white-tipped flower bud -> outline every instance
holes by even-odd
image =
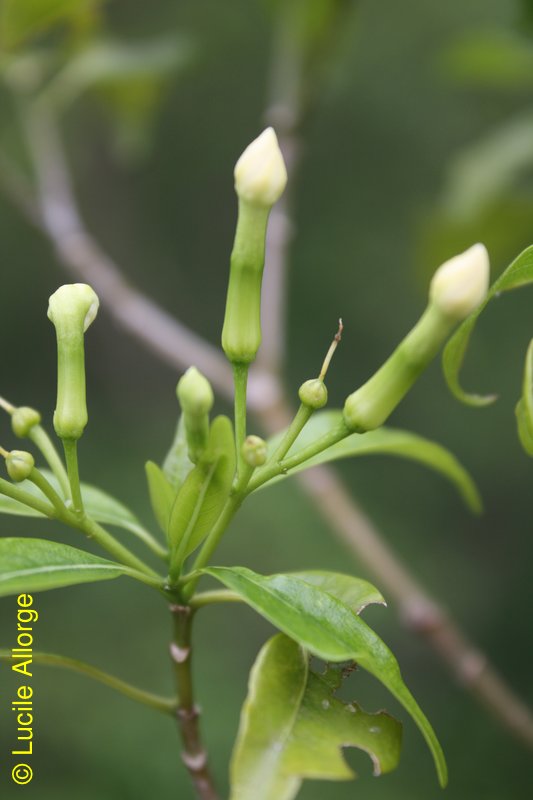
[[[242,453],[243,459],[247,465],[254,468],[262,465],[266,462],[267,456],[267,444],[263,439],[255,435],[248,435],[244,441],[242,447]]]
[[[176,391],[183,414],[189,457],[193,463],[197,463],[207,446],[209,431],[209,414],[214,402],[214,395],[209,381],[194,367],[190,367],[179,380]]]
[[[488,292],[490,269],[488,252],[483,244],[477,243],[462,253],[448,260],[438,268],[431,282],[430,289],[430,299],[439,309],[443,314],[458,320],[466,318],[472,311],[476,309],[485,298]]]
[[[270,126],[246,148],[238,160],[234,169],[235,188],[239,198],[255,205],[270,207],[279,199],[285,188],[287,181],[287,172],[275,132]]]
[[[327,389],[324,383],[321,379],[317,378],[315,379],[311,379],[303,383],[299,389],[299,398],[303,405],[313,410],[317,410],[322,408],[326,405],[328,398],[328,394]]]
[[[84,354],[84,333],[96,316],[99,304],[98,297],[92,288],[85,284],[68,284],[60,287],[49,299],[48,317],[54,325],[56,330],[58,359],[58,376],[57,399],[54,417],[54,428],[60,438],[66,440],[76,440],[80,438],[88,421],[86,402]]]
[[[15,435],[20,438],[27,438],[29,435],[32,428],[41,423],[41,416],[38,411],[30,407],[21,406],[15,409],[12,415],[11,420],[12,429]]]
[[[12,450],[6,457],[6,466],[9,477],[16,482],[20,482],[28,478],[32,471],[35,465],[34,458],[29,452],[24,451]]]

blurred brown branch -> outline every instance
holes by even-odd
[[[40,228],[53,244],[59,260],[70,274],[92,284],[112,318],[159,358],[179,371],[193,363],[206,374],[220,393],[230,400],[233,394],[231,372],[221,352],[182,324],[128,283],[117,265],[86,230],[73,192],[65,155],[55,121],[45,109],[36,104],[24,118],[29,149],[33,160],[36,179],[36,199],[29,192],[29,186],[0,160],[0,175],[4,188],[31,223]],[[401,622],[422,637],[448,665],[454,677],[474,695],[508,730],[529,747],[533,749],[533,717],[529,709],[490,665],[487,659],[467,638],[433,598],[419,584],[357,505],[333,469],[321,466],[298,477],[300,484],[336,536],[373,575],[381,588],[395,600]],[[269,232],[268,267],[264,295],[266,310],[263,355],[250,374],[249,407],[270,434],[290,421],[293,414],[280,377],[284,341],[284,298],[292,227],[287,200],[273,215]],[[292,109],[273,103],[268,120],[275,120],[281,146],[294,174],[300,151],[297,133],[298,108],[292,95]]]

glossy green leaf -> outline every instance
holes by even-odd
[[[174,440],[165,458],[163,465],[163,471],[167,479],[176,491],[181,487],[194,465],[190,460],[188,454],[188,449],[183,416],[180,416],[177,426]]]
[[[81,489],[85,508],[87,512],[95,521],[127,530],[153,548],[155,541],[148,531],[142,525],[135,515],[123,504],[102,490],[86,483],[81,483]],[[44,517],[39,512],[3,495],[0,495],[0,513],[30,517]],[[25,491],[42,499],[43,496],[38,488],[30,481],[24,481],[19,484]],[[39,469],[60,495],[61,491],[58,481],[51,471],[46,469]]]
[[[443,353],[443,370],[448,385],[453,394],[460,400],[466,404],[474,406],[484,406],[490,404],[496,399],[496,395],[483,395],[468,393],[463,390],[459,382],[459,374],[464,360],[470,337],[481,313],[493,297],[498,296],[502,293],[533,283],[533,245],[523,251],[499,277],[492,285],[485,300],[478,309],[463,321],[455,333],[448,342]]]
[[[163,533],[167,534],[170,513],[176,496],[176,492],[167,479],[160,467],[152,461],[148,461],[145,466],[151,504],[154,515]]]
[[[88,582],[94,582],[118,577],[125,574],[131,574],[133,571],[121,565],[69,546],[45,540],[28,538],[1,538],[0,543],[0,596],[41,591]]]
[[[310,570],[293,572],[288,574],[301,579],[331,594],[346,605],[357,614],[371,604],[387,605],[380,592],[368,581],[346,574],[322,570]]]
[[[527,454],[533,456],[533,341],[531,340],[527,353],[524,374],[522,396],[516,407],[516,414],[519,437],[522,445]]]
[[[231,762],[231,800],[292,800],[298,792],[303,779],[348,780],[356,776],[342,757],[342,747],[357,747],[369,753],[374,765],[374,775],[391,771],[398,764],[401,742],[401,725],[386,713],[366,714],[354,703],[345,704],[332,695],[332,687],[324,677],[308,671],[308,656],[297,643],[282,634],[278,634],[268,641],[259,654],[250,675],[248,696],[242,709],[239,731]]]
[[[171,513],[169,527],[169,541],[174,554],[172,562],[180,562],[198,547],[218,518],[230,493],[235,473],[235,449],[232,424],[228,417],[219,416],[212,422],[206,454],[189,474],[177,496]]]
[[[211,567],[203,570],[242,597],[244,601],[270,622],[313,654],[324,660],[333,662],[354,661],[383,683],[408,712],[418,726],[432,753],[440,783],[444,786],[447,781],[447,768],[442,750],[431,725],[403,681],[397,661],[383,641],[346,605],[327,592],[297,577],[279,574],[265,577],[243,567]]]
[[[383,454],[406,458],[420,463],[440,473],[453,483],[471,510],[478,512],[482,509],[482,502],[478,491],[472,478],[460,463],[450,452],[440,445],[415,434],[387,427],[382,427],[364,434],[353,434],[289,471],[289,475],[317,465],[349,457]],[[290,458],[296,455],[339,423],[343,412],[336,410],[316,412],[307,424],[289,452]],[[273,437],[269,444],[269,451],[273,453],[284,432]],[[281,475],[264,485],[269,485],[288,476]]]

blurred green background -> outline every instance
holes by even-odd
[[[511,0],[427,0],[344,2],[345,18],[308,81],[314,86],[313,105],[302,128],[303,158],[293,190],[296,232],[291,255],[289,319],[286,346],[286,379],[294,394],[301,381],[315,374],[339,315],[345,320],[345,334],[329,377],[330,403],[336,405],[375,369],[421,312],[430,275],[440,262],[476,240],[488,244],[496,276],[533,238],[533,4]],[[64,29],[38,31],[25,47],[76,53],[87,37],[104,34],[129,45],[166,39],[161,52],[165,78],[119,87],[111,82],[72,101],[62,118],[76,187],[88,225],[136,285],[212,342],[218,342],[236,210],[231,170],[243,147],[262,130],[277,19],[284,4],[259,0],[111,0],[96,17],[96,4],[79,0],[67,44]],[[472,518],[444,480],[415,466],[376,457],[338,467],[352,491],[422,582],[438,597],[531,705],[532,465],[518,445],[513,410],[519,394],[525,349],[532,334],[531,289],[493,302],[477,330],[463,374],[468,388],[499,392],[499,402],[481,411],[463,407],[450,396],[436,362],[393,416],[393,423],[449,445],[476,477],[487,506],[482,518]],[[35,780],[26,788],[13,787],[7,770],[15,727],[10,702],[15,682],[7,666],[0,667],[0,782],[2,798],[105,800],[193,796],[179,758],[178,739],[172,723],[79,677],[42,668],[36,669]],[[88,337],[89,426],[80,448],[82,476],[119,496],[152,526],[142,466],[147,458],[162,459],[173,432],[177,410],[174,389],[178,376],[116,328],[103,311]],[[448,800],[525,800],[532,796],[532,758],[453,680],[434,654],[401,627],[392,608],[369,609],[366,616],[397,654],[406,680],[437,729],[451,768]],[[169,620],[156,594],[124,580],[40,594],[36,648],[79,657],[156,691],[172,690],[168,658]],[[14,403],[37,405],[50,420],[55,400],[54,330],[46,318],[47,297],[67,279],[48,244],[0,193],[2,393]],[[219,562],[245,564],[262,572],[320,566],[370,577],[335,541],[295,484],[288,482],[256,497],[245,507],[220,550]],[[227,791],[226,770],[251,663],[271,629],[246,609],[220,607],[201,614],[197,630],[196,671],[206,739],[220,786]],[[357,784],[304,784],[302,799],[427,800],[440,797],[429,754],[417,730],[377,683],[360,672],[351,677],[345,691],[370,711],[385,707],[405,721],[403,758],[396,774],[374,780],[367,756],[350,751],[347,756],[361,775]],[[7,41],[0,91],[0,143],[11,159],[24,165],[25,156],[6,64],[17,47]],[[5,517],[0,522],[4,535],[40,535],[85,546],[55,525]],[[0,645],[12,647],[15,636],[15,599],[0,603]],[[32,5],[20,0],[3,0],[4,26],[15,5]],[[16,446],[5,417],[0,443]]]

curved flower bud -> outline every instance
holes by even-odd
[[[30,452],[14,450],[7,454],[6,459],[6,466],[9,477],[15,482],[20,482],[27,479],[30,475],[35,465],[35,461]]]
[[[27,438],[29,435],[32,428],[41,423],[41,416],[38,411],[30,407],[21,406],[15,409],[11,417],[11,423],[14,434],[19,438]]]
[[[244,441],[242,447],[242,453],[243,459],[247,465],[254,468],[261,466],[266,462],[267,456],[267,443],[261,437],[254,435],[248,435]]]
[[[433,277],[430,287],[430,300],[445,314],[458,320],[466,318],[486,297],[489,285],[490,269],[488,252],[483,244],[477,243],[462,253],[450,259],[441,265]]]
[[[209,430],[209,414],[214,402],[213,391],[209,382],[195,367],[190,367],[178,381],[176,392],[183,414],[186,436],[190,460],[196,464],[207,446]]]
[[[483,245],[477,244],[445,263],[436,272],[430,286],[429,303],[422,317],[380,369],[361,387],[346,399],[344,410],[344,421],[349,429],[356,432],[364,432],[381,426],[410,389],[438,352],[459,321],[467,317],[483,300],[487,293],[489,277],[489,263],[487,251]]]
[[[98,297],[91,287],[85,284],[68,284],[60,287],[49,299],[48,317],[54,325],[56,330],[58,357],[58,377],[57,400],[54,416],[54,427],[59,438],[67,440],[75,440],[80,438],[88,420],[86,404],[84,351],[84,333],[95,318],[99,304]]]
[[[238,160],[234,170],[235,188],[239,198],[253,204],[270,207],[281,197],[287,182],[287,172],[275,132],[272,127],[268,127],[246,148]]]
[[[322,409],[326,405],[328,398],[328,392],[323,380],[317,378],[315,379],[311,379],[303,383],[299,389],[299,398],[302,404],[308,408],[314,410]]]

